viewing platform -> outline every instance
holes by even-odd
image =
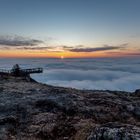
[[[37,68],[25,69],[21,69],[17,63],[16,66],[15,64],[11,70],[0,69],[0,76],[8,76],[23,77],[30,76],[30,74],[39,73],[43,73],[43,68]]]
[[[10,74],[10,70],[8,70],[0,69],[0,75],[6,75]]]
[[[22,69],[22,71],[28,74],[38,73],[42,73],[43,72],[43,68],[34,68],[30,69]]]

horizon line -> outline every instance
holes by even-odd
[[[24,56],[18,57],[20,56],[16,57],[17,56],[2,57],[0,55],[0,59],[11,59],[9,58],[14,59],[18,58],[21,59],[27,59],[25,58],[30,59],[62,59],[60,60],[67,59],[88,59],[101,58],[139,58],[140,56],[134,56],[130,55],[132,56],[111,56],[105,57],[107,56],[100,57],[102,56],[98,57],[63,57],[65,58],[57,57],[31,57],[33,56],[29,57],[22,57]]]

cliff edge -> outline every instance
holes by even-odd
[[[70,88],[66,88],[50,86],[45,84],[38,83],[32,80],[30,82],[25,80],[14,78],[16,79],[1,79],[0,84],[0,139],[5,140],[17,140],[15,139],[24,140],[123,140],[140,140],[140,89],[133,93],[114,91],[78,90]]]

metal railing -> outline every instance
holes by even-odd
[[[43,68],[34,68],[30,69],[19,69],[19,72],[27,74],[38,73],[42,73],[43,72]],[[0,74],[10,74],[15,73],[13,72],[15,71],[11,70],[0,69]]]
[[[10,70],[0,69],[0,73],[5,73],[10,74]]]
[[[33,73],[42,73],[43,72],[43,68],[33,68],[31,69],[24,69],[20,70],[26,73],[30,73],[28,74]]]

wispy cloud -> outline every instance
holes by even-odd
[[[11,46],[33,46],[43,43],[43,41],[41,40],[35,39],[27,38],[20,36],[14,35],[16,36],[0,36],[0,45]]]
[[[133,52],[135,53],[131,52],[133,53],[126,53],[126,55],[139,56],[140,56],[140,52]]]
[[[133,38],[139,38],[140,37],[140,33],[136,33],[136,34],[131,35],[128,37]]]
[[[120,44],[122,45],[116,46],[105,45],[102,47],[97,47],[93,48],[84,46],[85,45],[70,46],[63,45],[61,46],[50,46],[44,47],[46,46],[42,47],[33,46],[31,47],[32,46],[21,47],[17,47],[17,49],[32,50],[45,50],[51,52],[61,52],[65,51],[78,52],[92,52],[101,51],[116,50],[121,49],[119,50],[124,49],[125,49],[125,47],[129,44],[127,43],[123,44]]]
[[[71,52],[94,52],[103,51],[116,50],[120,50],[125,49],[128,45],[128,43],[123,44],[116,46],[109,45],[105,45],[100,47],[88,47],[83,45],[71,46],[64,45],[56,46],[47,46],[46,42],[42,41],[43,40],[29,38],[16,35],[12,36],[6,35],[8,36],[0,36],[0,43],[1,49],[9,50],[12,49],[25,50],[29,50],[33,51],[33,50],[37,51],[41,51],[56,52],[70,51]],[[48,39],[52,40],[51,38]]]
[[[15,49],[22,50],[45,50],[52,49],[52,47],[18,47]]]
[[[76,48],[70,49],[70,51],[75,52],[91,52],[104,51],[113,50],[124,49],[124,47],[125,47],[129,44],[127,43],[123,44],[122,44],[118,46],[115,46],[105,45],[102,47],[97,47],[93,48],[89,47],[84,48],[83,46],[79,48]]]
[[[111,52],[107,52],[108,54],[117,55],[130,56],[140,56],[140,50],[136,50],[135,52],[119,52],[121,51],[113,52],[114,51]]]

